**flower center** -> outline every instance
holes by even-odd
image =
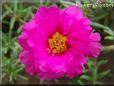
[[[63,52],[67,50],[67,45],[66,44],[67,38],[59,33],[60,32],[56,32],[48,41],[49,45],[50,48],[52,53],[54,54],[58,54]]]

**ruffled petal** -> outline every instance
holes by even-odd
[[[91,42],[92,41],[98,42],[101,41],[101,38],[99,33],[97,32],[93,33],[91,33],[90,38]]]
[[[48,8],[44,6],[41,6],[37,11],[35,16],[36,20],[39,24],[41,29],[42,29],[46,32],[44,33],[47,34],[50,36],[57,31],[58,28],[57,28],[60,16],[60,9],[59,8],[55,6],[51,6]]]
[[[50,72],[51,71],[58,73],[61,72],[65,72],[69,63],[70,63],[74,56],[72,53],[68,52],[64,53],[66,54],[60,55],[49,55],[45,53],[41,53],[40,57],[39,58],[39,64],[41,71],[45,71],[46,73],[46,69],[48,72],[47,67],[51,68]],[[44,58],[42,57],[45,56]]]
[[[49,71],[50,72],[42,72],[42,71],[38,73],[38,76],[43,80],[52,80],[58,78],[64,77],[64,72],[61,72],[57,73]]]
[[[36,64],[38,66],[35,61],[36,60],[37,60],[29,51],[25,50],[21,52],[19,56],[19,59],[22,64],[24,64],[26,72],[30,74],[30,75],[34,75],[36,73],[35,66]]]
[[[84,65],[87,61],[87,58],[86,58],[82,55],[78,53],[75,53],[76,56],[75,57],[69,65],[68,67],[67,74],[68,77],[71,78],[75,77],[83,73]]]
[[[87,50],[88,49],[87,55],[89,56],[87,57],[95,58],[93,57],[98,57],[98,56],[100,53],[102,49],[102,45],[99,43],[95,42],[91,42],[88,44],[87,48],[88,46]]]
[[[64,10],[63,8],[63,12],[67,13],[71,18],[76,18],[77,20],[82,18],[83,16],[83,11],[77,6],[70,6],[66,7]]]

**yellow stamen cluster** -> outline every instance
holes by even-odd
[[[67,45],[66,44],[67,38],[59,33],[60,32],[57,32],[52,36],[53,37],[48,40],[49,46],[51,50],[52,53],[54,54],[58,54],[63,52],[67,50]]]

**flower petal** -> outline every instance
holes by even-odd
[[[35,63],[36,58],[28,51],[25,50],[21,52],[19,56],[20,61],[23,65],[24,64],[26,72],[30,74],[30,75],[34,75],[36,72],[35,68],[36,62]]]

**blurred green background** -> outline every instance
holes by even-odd
[[[103,3],[110,3],[114,5],[114,0],[34,0],[30,1],[10,0],[3,0],[2,3],[2,14],[0,17],[1,17],[2,25],[2,31],[1,29],[2,35],[2,76],[1,74],[2,80],[2,84],[77,84],[81,85],[88,84],[94,84],[102,85],[106,84],[114,85],[114,67],[113,69],[114,63],[114,7],[94,7],[96,8],[90,7],[84,7],[83,4],[102,2]],[[24,66],[21,64],[20,63],[18,59],[18,55],[21,49],[17,41],[17,38],[21,32],[22,26],[23,23],[29,21],[34,14],[38,8],[39,6],[43,5],[47,6],[51,5],[55,5],[62,9],[63,8],[70,5],[75,5],[78,4],[82,6],[81,8],[82,8],[86,16],[90,18],[92,21],[92,23],[91,24],[94,30],[92,31],[96,31],[100,32],[102,38],[101,42],[103,46],[102,52],[97,59],[90,59],[86,65],[85,66],[85,70],[83,74],[82,75],[72,79],[67,79],[69,78],[65,77],[51,81],[43,81],[39,79],[39,78],[35,76],[31,76],[26,73],[24,69]]]

